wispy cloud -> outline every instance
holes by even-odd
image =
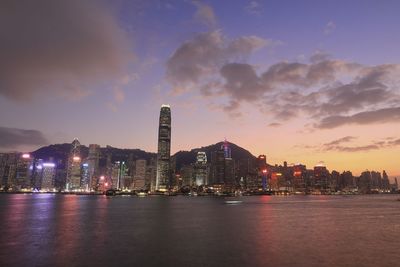
[[[400,107],[393,108],[385,108],[376,110],[357,113],[353,115],[347,116],[330,116],[322,119],[319,123],[315,125],[317,128],[324,129],[330,129],[349,124],[357,124],[362,125],[376,123],[396,122],[400,122]]]
[[[323,31],[325,35],[329,35],[330,34],[336,29],[336,25],[333,21],[329,21],[325,26],[324,30]]]
[[[367,144],[362,145],[350,144],[354,141],[359,138],[352,136],[346,136],[341,138],[331,141],[320,146],[311,147],[313,150],[326,152],[327,151],[350,152],[363,152],[382,149],[395,147],[400,145],[400,139],[384,140],[377,140],[379,141],[374,140]]]
[[[262,11],[262,6],[259,1],[253,1],[255,0],[251,1],[245,6],[245,11],[249,13],[249,14],[256,15],[260,15]]]
[[[211,6],[204,3],[200,1],[192,1],[193,5],[195,5],[197,9],[194,15],[194,18],[201,23],[211,28],[215,27],[217,24],[217,20],[213,9]]]

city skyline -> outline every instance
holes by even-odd
[[[10,13],[2,15],[6,22],[1,27],[8,27],[0,46],[5,59],[0,66],[0,151],[32,151],[41,146],[54,143],[68,143],[76,137],[84,144],[110,145],[123,148],[138,148],[152,152],[157,152],[157,117],[161,104],[170,103],[173,110],[171,153],[215,143],[225,138],[249,150],[253,155],[266,154],[269,162],[279,164],[285,161],[313,166],[322,160],[332,170],[352,170],[356,175],[367,169],[386,170],[392,178],[400,175],[397,157],[400,145],[400,104],[398,81],[400,54],[396,49],[400,41],[397,31],[399,3],[387,1],[384,5],[371,1],[336,2],[304,1],[300,3],[269,1],[228,1],[215,2],[211,1],[121,1],[116,4],[110,1],[94,2],[68,1],[55,8],[49,1],[28,4],[2,3]],[[44,11],[57,16],[37,16]],[[73,15],[76,24],[66,24]],[[56,34],[45,25],[55,25]]]

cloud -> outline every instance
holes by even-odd
[[[246,7],[245,6],[245,11],[253,15],[260,15],[262,11],[262,7],[260,3],[257,1],[250,1]]]
[[[220,74],[224,81],[222,88],[225,96],[239,103],[247,102],[261,104],[261,111],[279,120],[287,120],[301,116],[305,116],[314,121],[315,128],[334,128],[344,124],[366,124],[389,121],[398,121],[396,107],[400,98],[395,81],[399,71],[399,65],[385,65],[369,66],[338,60],[323,60],[308,64],[295,62],[279,62],[269,67],[265,72],[258,74],[253,65],[240,63],[229,63],[221,67]]]
[[[270,127],[278,127],[282,125],[281,123],[274,122],[267,125]]]
[[[356,139],[357,139],[357,137],[351,136],[346,136],[338,139],[325,144],[324,145],[324,146],[329,147],[339,145],[343,143],[351,142],[352,141]]]
[[[379,145],[368,145],[364,146],[360,146],[350,147],[338,146],[334,149],[341,152],[361,152],[373,150],[377,150],[381,148]]]
[[[391,146],[400,146],[400,138],[398,139],[392,140],[387,142],[388,145]]]
[[[30,130],[13,128],[1,127],[0,125],[0,148],[11,149],[21,146],[26,146],[26,145],[30,146],[35,145],[45,145],[49,143],[44,134],[39,131],[35,130]]]
[[[195,5],[197,9],[194,15],[194,18],[201,23],[211,28],[216,26],[217,22],[216,17],[214,13],[214,11],[212,7],[200,1],[192,1],[193,5]]]
[[[390,140],[385,140],[373,141],[372,140],[370,144],[354,146],[343,145],[353,141],[357,139],[357,137],[351,136],[347,136],[340,138],[324,144],[319,147],[313,147],[318,151],[327,151],[350,152],[363,152],[373,150],[377,150],[379,149],[395,147],[400,145],[400,139]]]
[[[218,73],[220,68],[227,62],[245,58],[254,51],[266,46],[275,45],[276,42],[258,37],[254,36],[243,36],[233,40],[229,40],[223,36],[221,31],[213,31],[198,34],[191,39],[186,41],[180,46],[177,49],[168,60],[166,64],[166,79],[175,86],[184,86],[197,85],[205,79]]]
[[[107,103],[107,107],[112,111],[115,112],[118,110],[117,106],[125,101],[125,94],[124,87],[139,79],[139,75],[136,73],[135,73],[128,75],[124,75],[120,77],[112,88],[113,97],[113,101]]]
[[[220,71],[221,75],[226,81],[225,86],[225,90],[229,92],[233,99],[239,100],[243,100],[252,101],[257,100],[260,95],[264,92],[264,88],[260,78],[257,75],[255,71],[252,66],[248,64],[238,63],[231,63],[223,66]],[[237,105],[234,105],[237,109],[239,106],[236,100]]]
[[[315,63],[325,61],[330,59],[331,57],[332,56],[328,53],[318,50],[314,52],[314,54],[310,57],[310,61],[313,63]]]
[[[318,50],[310,57],[310,61],[306,63],[283,61],[277,62],[262,70],[260,65],[256,66],[248,63],[246,59],[255,51],[263,47],[270,47],[278,43],[271,40],[253,36],[243,36],[230,41],[223,36],[221,31],[212,31],[199,34],[183,43],[172,55],[167,62],[166,75],[167,81],[173,85],[173,92],[181,94],[197,90],[204,97],[212,101],[217,98],[226,104],[220,109],[228,113],[239,112],[243,103],[251,104],[273,120],[279,122],[285,121],[300,117],[310,120],[305,125],[313,130],[320,129],[330,129],[347,124],[369,124],[385,122],[398,122],[398,104],[400,100],[400,93],[398,89],[400,70],[400,64],[386,64],[371,66],[332,58],[329,54]]]
[[[0,28],[0,59],[0,95],[15,100],[28,100],[37,95],[47,93],[75,98],[83,97],[89,94],[91,88],[103,81],[120,77],[126,65],[133,57],[125,34],[118,25],[114,15],[99,1],[85,1],[75,0],[55,2],[51,0],[27,1],[19,1],[5,0],[0,3],[0,15],[1,19]]]
[[[400,122],[400,107],[393,108],[386,108],[377,110],[361,112],[353,115],[347,116],[332,116],[324,118],[317,124],[315,126],[316,128],[323,129],[330,129],[345,125],[352,124],[364,125],[368,124],[377,123]]]
[[[336,25],[333,21],[329,21],[325,26],[324,31],[323,31],[325,35],[329,35],[330,34],[336,29]]]

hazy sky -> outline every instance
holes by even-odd
[[[225,138],[251,151],[255,155],[266,153],[269,163],[304,163],[310,168],[322,160],[332,170],[351,170],[356,174],[366,169],[387,170],[390,175],[400,175],[399,151],[400,147],[400,33],[400,1],[241,1],[237,0],[205,1],[144,0],[140,1],[57,1],[49,0],[27,1],[4,0],[0,4],[0,151],[31,150],[45,144],[71,142],[76,136],[85,146],[91,143],[156,151],[158,118],[161,104],[170,104],[172,111],[172,152],[212,144]]]

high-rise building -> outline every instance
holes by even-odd
[[[41,188],[42,179],[43,169],[43,160],[41,159],[34,159],[32,166],[31,178],[31,182],[32,188],[37,189],[37,190]]]
[[[78,189],[80,188],[81,180],[81,162],[80,143],[77,139],[74,139],[71,145],[71,150],[68,158],[67,169],[66,189],[69,190],[73,190]]]
[[[25,188],[31,188],[31,178],[33,167],[33,157],[29,154],[23,154],[18,158],[16,166],[15,185],[18,189]]]
[[[205,152],[198,151],[197,154],[195,166],[195,182],[196,186],[199,186],[207,184],[208,170],[207,161],[207,157]]]
[[[128,175],[127,174],[128,170],[127,165],[125,162],[126,161],[117,161],[112,165],[111,176],[111,188],[119,190],[125,187],[125,177],[126,179]]]
[[[88,162],[84,162],[81,166],[81,175],[80,188],[85,190],[88,191],[91,189],[90,178],[90,167]]]
[[[3,153],[5,154],[1,154],[0,159],[1,157],[0,167],[0,171],[1,187],[8,189],[8,188],[16,186],[15,185],[15,178],[16,174],[17,158],[18,158],[17,153]]]
[[[144,159],[137,159],[135,164],[136,168],[134,177],[133,181],[134,187],[134,189],[138,190],[146,188],[145,187],[146,169],[146,160]]]
[[[157,171],[156,161],[156,157],[152,157],[146,167],[146,174],[145,179],[146,189],[150,189],[150,191],[155,191]]]
[[[222,185],[224,183],[225,177],[225,161],[224,150],[220,149],[211,153],[211,169],[212,171],[210,184],[214,185],[218,184]]]
[[[42,165],[42,173],[41,186],[41,190],[45,190],[49,191],[54,189],[55,187],[56,166],[54,162],[44,162]]]
[[[383,170],[382,177],[382,189],[386,191],[390,190],[390,182],[387,174],[385,170]]]
[[[159,121],[158,142],[157,165],[156,189],[161,191],[169,189],[170,181],[170,173],[171,175],[170,166],[170,157],[171,135],[171,111],[169,105],[162,105],[161,107]]]
[[[89,181],[88,185],[90,189],[95,188],[97,184],[97,180],[99,175],[99,168],[100,150],[100,146],[96,144],[90,144],[89,147],[89,152],[88,157],[86,161],[88,169]]]
[[[231,151],[228,141],[227,142],[226,137],[224,141],[224,142],[221,147],[221,148],[224,152],[224,157],[227,158],[232,158],[231,155]]]

